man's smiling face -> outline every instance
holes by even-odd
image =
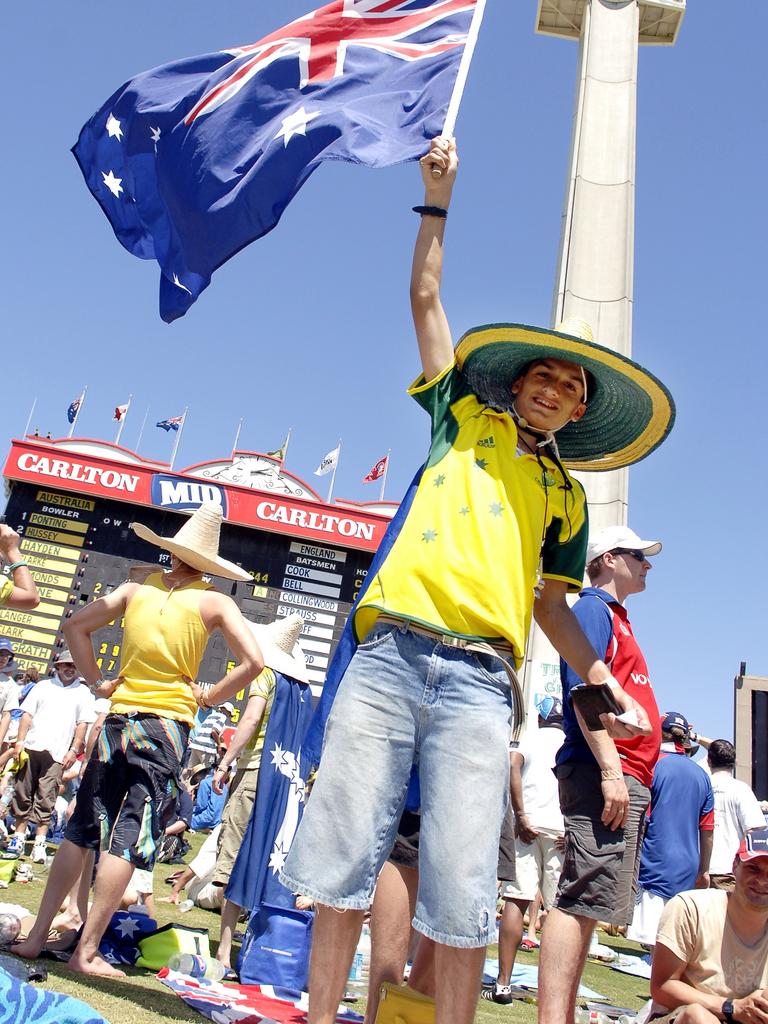
[[[520,378],[513,383],[511,390],[515,397],[515,408],[519,416],[525,419],[532,426],[540,430],[556,431],[569,422],[579,420],[586,411],[583,370],[579,365],[568,361],[548,358],[534,361]]]

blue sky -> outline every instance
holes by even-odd
[[[360,480],[383,453],[393,449],[387,497],[398,498],[427,448],[427,419],[403,391],[418,370],[407,300],[410,253],[417,223],[409,208],[422,197],[415,165],[376,172],[340,164],[320,168],[288,209],[279,227],[226,265],[187,316],[169,327],[157,315],[158,268],[129,256],[116,242],[69,152],[81,126],[120,84],[137,72],[171,60],[251,41],[307,11],[311,0],[108,4],[82,0],[74,5],[13,4],[6,14],[2,62],[4,159],[0,165],[6,393],[3,444],[22,433],[33,398],[38,400],[33,424],[58,436],[66,432],[66,407],[87,382],[89,389],[78,432],[113,439],[112,410],[135,394],[122,442],[133,446],[146,408],[150,417],[141,450],[147,457],[168,458],[173,440],[152,424],[190,408],[177,466],[228,453],[242,415],[241,447],[270,450],[293,428],[288,469],[325,489],[311,471],[342,437],[336,494],[361,501],[377,495]],[[752,4],[748,31],[709,4],[692,1],[676,48],[643,48],[640,60],[634,354],[668,384],[677,401],[678,423],[664,446],[630,473],[630,522],[639,533],[664,541],[646,593],[628,606],[662,706],[682,710],[708,735],[732,735],[732,681],[742,659],[753,673],[768,675],[764,621],[766,556],[761,534],[768,494],[763,465],[765,391],[768,378],[763,305],[766,137],[758,125],[764,98],[765,9]],[[477,323],[505,320],[548,325],[568,152],[577,46],[533,33],[536,0],[490,0],[457,129],[462,163],[449,222],[444,300],[456,336]]]

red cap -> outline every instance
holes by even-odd
[[[738,859],[743,862],[752,860],[759,857],[768,857],[768,827],[758,827],[747,832],[742,840],[737,852]]]

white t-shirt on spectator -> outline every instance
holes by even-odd
[[[18,709],[19,705],[19,687],[12,677],[0,672],[0,714]]]
[[[55,676],[39,681],[33,688],[24,702],[22,710],[32,716],[32,721],[25,740],[25,748],[32,750],[49,752],[55,761],[61,762],[71,745],[77,725],[83,722],[92,723],[96,719],[95,699],[87,687],[77,680],[66,687]]]
[[[715,769],[711,775],[714,798],[714,825],[713,846],[709,871],[715,874],[726,874],[732,872],[733,862],[736,852],[745,832],[752,828],[764,827],[765,819],[757,799],[747,784],[734,778],[729,770],[719,770]]]
[[[557,778],[553,771],[557,753],[565,740],[562,728],[550,727],[539,728],[535,725],[526,731],[516,751],[525,759],[522,768],[523,804],[531,827],[545,836],[555,836],[564,834],[564,822],[560,808]]]

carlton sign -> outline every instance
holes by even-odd
[[[111,491],[121,491],[130,494],[136,493],[140,480],[140,476],[111,468],[58,458],[51,458],[27,451],[17,459],[17,468],[23,472],[37,474],[49,478],[55,478],[76,483],[100,486]]]

